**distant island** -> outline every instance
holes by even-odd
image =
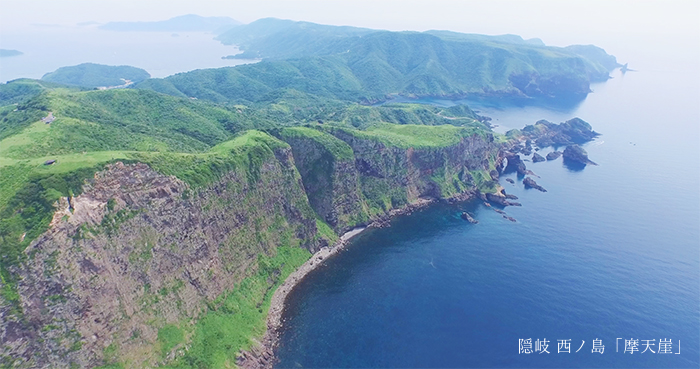
[[[276,88],[289,88],[321,96],[370,104],[386,100],[392,94],[410,97],[462,98],[466,96],[509,97],[527,100],[542,99],[581,100],[591,91],[590,83],[608,80],[610,71],[620,66],[615,57],[592,45],[577,45],[564,48],[547,46],[537,39],[527,40],[515,35],[489,36],[443,31],[411,32],[397,32],[345,26],[333,26],[268,18],[234,28],[218,36],[218,40],[227,45],[237,45],[244,53],[224,57],[238,59],[263,59],[262,63],[247,65],[234,68],[199,70],[183,73],[160,80],[151,79],[138,87],[174,95],[210,99],[218,102],[241,99],[254,102]]]
[[[0,57],[7,57],[18,56],[24,54],[20,51],[11,49],[0,49]]]
[[[146,71],[142,69],[130,66],[112,66],[89,63],[85,63],[79,65],[60,68],[53,72],[45,74],[41,80],[75,86],[90,88],[113,88],[119,86],[126,86],[143,81],[150,78],[150,74]]]
[[[228,17],[204,17],[197,15],[190,14],[172,18],[164,21],[142,22],[110,22],[98,27],[99,29],[113,31],[132,32],[208,32],[221,33],[241,24],[240,22]]]

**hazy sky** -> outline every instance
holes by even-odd
[[[504,0],[460,1],[433,0],[427,1],[405,0],[346,0],[338,1],[300,0],[244,1],[186,0],[0,0],[0,47],[2,34],[30,31],[36,32],[42,28],[31,25],[44,24],[74,25],[81,22],[94,21],[102,23],[112,21],[163,20],[174,16],[192,13],[207,16],[228,16],[246,23],[265,17],[272,17],[309,21],[327,24],[360,26],[393,30],[411,30],[446,29],[463,32],[491,34],[513,33],[527,38],[538,37],[550,45],[561,46],[579,43],[593,43],[609,50],[624,41],[626,37],[639,36],[649,37],[649,42],[662,44],[679,37],[691,42],[690,48],[700,49],[700,1],[654,1],[646,0],[624,1],[615,0],[603,1],[562,1]]]

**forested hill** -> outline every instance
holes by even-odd
[[[579,46],[567,48],[547,47],[538,40],[524,40],[514,35],[496,36],[471,35],[445,31],[417,32],[389,32],[350,27],[339,27],[271,19],[263,19],[222,34],[219,38],[222,42],[237,44],[246,51],[241,57],[258,57],[266,59],[258,64],[183,73],[160,80],[147,80],[138,87],[175,95],[221,101],[240,101],[255,102],[265,98],[266,94],[280,88],[293,89],[320,96],[362,102],[385,100],[387,95],[463,97],[468,94],[509,96],[531,98],[584,97],[590,90],[590,82],[607,80],[609,71],[618,65],[614,57],[594,46]]]
[[[123,85],[130,82],[140,82],[149,78],[150,74],[146,71],[142,69],[130,66],[112,66],[90,63],[84,63],[79,65],[62,67],[53,72],[48,73],[43,76],[41,80],[68,85],[90,88],[105,87]]]

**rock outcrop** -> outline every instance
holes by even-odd
[[[491,193],[487,193],[489,194],[485,194],[485,199],[491,203],[495,203],[499,205],[504,207],[509,206],[521,206],[523,205],[517,202],[510,201],[509,202],[507,197],[501,193],[497,193],[493,194]]]
[[[526,177],[523,181],[524,187],[527,188],[531,188],[536,189],[542,192],[546,192],[548,191],[541,186],[536,183],[532,178],[528,177]]]
[[[534,153],[532,157],[532,159],[533,163],[542,162],[546,160],[546,159],[539,154],[538,153]]]
[[[558,159],[562,154],[562,152],[558,151],[552,151],[546,155],[546,160],[550,161]]]
[[[355,167],[355,160],[352,149],[344,142],[327,133],[304,127],[294,127],[272,132],[279,138],[285,141],[291,146],[310,204],[317,214],[334,229],[336,233],[341,234],[357,225],[366,223],[369,219],[368,209],[363,200],[358,172]]]
[[[523,176],[527,175],[529,171],[527,169],[525,164],[522,160],[518,154],[506,153],[507,164],[504,170],[506,173],[511,172],[516,172],[520,175]]]
[[[142,351],[144,342],[156,342],[159,324],[148,323],[155,321],[168,322],[193,321],[198,318],[208,302],[229,291],[256,265],[259,253],[273,255],[278,245],[296,242],[312,252],[325,245],[317,235],[315,215],[308,203],[290,149],[285,149],[260,164],[257,181],[241,172],[231,172],[204,190],[194,191],[180,180],[157,173],[145,164],[124,165],[120,163],[109,165],[86,184],[82,194],[70,200],[73,210],[68,211],[68,201],[62,201],[50,229],[31,244],[26,253],[31,256],[22,270],[18,289],[26,322],[11,338],[4,334],[3,344],[14,348],[9,352],[34,367],[93,367],[103,364],[103,350],[112,344],[123,354]],[[148,358],[136,356],[135,366],[153,365]]]
[[[474,219],[472,215],[471,215],[467,212],[462,212],[461,214],[461,218],[472,224],[478,224],[478,221]]]
[[[589,164],[594,165],[598,165],[589,159],[586,151],[581,146],[577,145],[571,145],[567,146],[562,155],[565,162],[572,164],[582,165],[584,166]]]
[[[574,144],[581,144],[590,141],[599,135],[597,132],[593,131],[591,125],[579,118],[574,118],[560,124],[556,124],[543,120],[538,121],[535,125],[529,125],[522,129],[522,133],[527,137],[534,140],[537,145],[541,148],[549,146],[562,146]]]

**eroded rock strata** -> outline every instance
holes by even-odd
[[[466,135],[457,142],[439,147],[418,148],[394,146],[344,130],[317,130],[322,140],[278,134],[283,140],[265,149],[271,153],[250,161],[245,168],[233,169],[205,187],[193,188],[177,178],[161,174],[144,164],[110,164],[86,181],[81,195],[60,200],[49,230],[32,242],[25,252],[27,258],[15,271],[21,276],[18,291],[23,315],[5,314],[1,325],[2,353],[19,367],[46,368],[92,367],[104,364],[108,353],[116,351],[122,360],[136,367],[156,366],[187,353],[187,341],[161,356],[162,346],[158,346],[160,329],[172,323],[188,331],[240,282],[259,268],[259,255],[274,256],[279,245],[296,245],[313,253],[329,245],[330,240],[319,228],[318,215],[338,232],[374,222],[378,226],[411,204],[442,198],[466,199],[495,184],[489,173],[500,168],[502,156],[491,135]],[[252,361],[271,365],[270,350],[262,349],[244,353]],[[335,140],[332,144],[343,148],[345,154],[329,155],[328,140]],[[276,284],[279,272],[272,270],[269,289]],[[3,313],[12,307],[4,304]]]

